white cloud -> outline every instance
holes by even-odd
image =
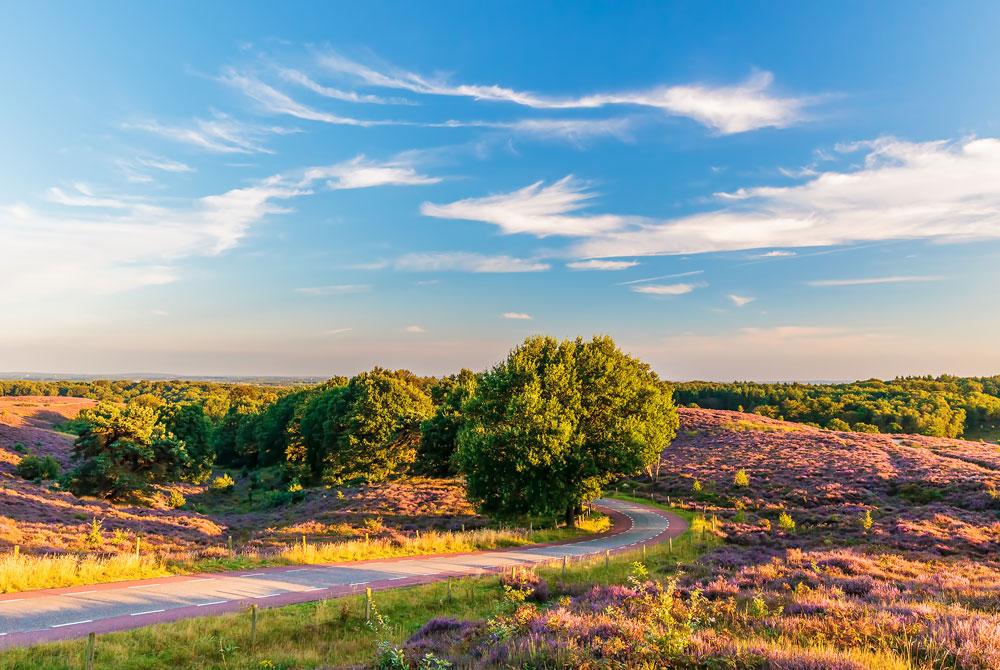
[[[398,270],[423,272],[446,271],[456,271],[478,273],[516,273],[545,271],[551,267],[546,263],[503,255],[488,255],[465,252],[430,252],[406,254],[395,261],[394,266]]]
[[[306,171],[304,178],[309,183],[319,180],[327,180],[327,186],[332,189],[350,189],[365,188],[384,185],[423,185],[439,183],[442,179],[419,174],[413,166],[402,161],[377,162],[366,159],[362,154],[351,160],[331,166],[312,168]]]
[[[79,195],[56,196],[57,203],[71,208],[67,214],[62,211],[44,211],[21,204],[0,208],[0,265],[9,273],[5,293],[8,297],[22,301],[35,297],[56,294],[63,296],[107,293],[171,282],[177,280],[176,262],[187,257],[216,255],[236,245],[250,227],[269,214],[286,211],[279,203],[305,193],[278,178],[270,178],[253,185],[195,199],[188,204],[154,205],[125,196],[97,197],[78,191]]]
[[[743,296],[734,294],[729,294],[727,297],[738,307],[742,307],[756,300],[756,298],[747,296]]]
[[[606,232],[576,246],[574,254],[584,257],[603,257],[682,254],[757,249],[761,248],[825,246],[893,239],[927,239],[950,241],[1000,238],[1000,139],[972,139],[955,142],[910,143],[890,138],[864,144],[868,150],[863,167],[848,172],[825,172],[797,186],[748,188],[727,194],[729,204],[721,209],[657,223],[642,222],[626,230]]]
[[[288,68],[278,68],[278,73],[284,80],[301,86],[317,94],[327,98],[356,103],[383,104],[410,104],[407,100],[399,98],[386,98],[374,95],[360,94],[354,91],[346,91],[322,85],[300,71]]]
[[[506,234],[526,233],[541,237],[553,235],[570,236],[590,236],[614,230],[625,224],[625,218],[613,215],[599,215],[589,216],[573,214],[584,207],[595,196],[570,175],[548,186],[539,181],[516,191],[477,198],[470,198],[442,205],[425,202],[421,207],[421,214],[439,218],[479,221],[496,225]],[[585,257],[605,254],[580,254]]]
[[[340,334],[352,331],[354,328],[346,327],[341,328],[337,328],[328,330],[323,332],[323,334],[328,336]]]
[[[312,296],[329,296],[362,293],[371,291],[371,285],[365,284],[340,284],[338,285],[327,285],[321,286],[296,288],[294,292]]]
[[[678,284],[655,284],[635,285],[630,290],[636,293],[660,296],[673,296],[686,294],[691,292],[695,289],[704,286],[704,284],[676,283]]]
[[[408,333],[427,333],[426,329],[419,325],[409,325],[404,328],[404,331]]]
[[[185,173],[194,171],[192,167],[182,162],[164,158],[151,157],[145,158],[135,158],[133,162],[138,165],[149,168],[172,173]]]
[[[704,270],[696,270],[694,271],[690,271],[640,279],[627,281],[618,283],[617,285],[630,285],[670,279],[681,278],[703,274]]]
[[[760,258],[773,258],[792,257],[796,256],[796,253],[792,251],[780,250],[774,250],[757,255]]]
[[[919,276],[913,275],[905,276],[888,276],[882,277],[815,280],[806,282],[807,285],[815,287],[837,287],[871,285],[940,281],[944,277],[924,275]]]
[[[589,260],[571,262],[566,265],[569,269],[578,270],[617,271],[628,269],[639,265],[638,261],[619,261],[593,259]]]
[[[660,86],[631,92],[601,93],[570,97],[545,96],[495,85],[452,84],[443,79],[427,77],[390,66],[379,68],[368,66],[331,52],[320,57],[320,63],[327,71],[349,76],[373,86],[407,91],[427,95],[466,97],[478,100],[506,102],[537,109],[591,109],[614,105],[624,105],[654,108],[670,115],[688,117],[722,134],[738,133],[765,127],[785,127],[803,120],[805,108],[815,100],[804,98],[779,97],[770,92],[774,77],[769,72],[757,72],[740,84],[725,86],[698,84],[674,86]]]
[[[283,175],[275,175],[246,186],[184,202],[174,198],[155,199],[119,194],[103,194],[83,183],[49,189],[45,198],[56,206],[40,209],[21,204],[0,207],[0,267],[11,273],[0,301],[21,300],[56,294],[67,296],[101,294],[173,282],[179,278],[178,264],[186,258],[217,255],[238,245],[250,228],[271,214],[288,213],[286,201],[311,194],[313,184],[322,179],[334,179],[340,188],[357,188],[379,184],[425,183],[432,178],[423,177],[397,163],[381,164],[354,160],[334,167],[310,168]],[[301,288],[301,294],[329,295],[367,290],[367,284]],[[488,267],[488,260],[481,260],[480,267]],[[521,261],[523,271],[530,262]]]
[[[210,119],[194,119],[189,126],[174,126],[162,124],[155,120],[149,120],[125,124],[125,128],[148,132],[213,153],[273,153],[261,143],[267,136],[289,134],[297,131],[293,129],[257,125],[238,121],[224,114],[217,113]]]
[[[341,116],[318,110],[295,100],[286,94],[251,76],[240,73],[232,69],[228,69],[220,76],[220,81],[234,87],[259,104],[265,110],[272,113],[290,115],[301,119],[339,125],[366,127],[385,124],[393,122],[370,121]]]
[[[501,314],[502,318],[510,320],[532,320],[533,318],[530,314],[517,312],[505,312]]]

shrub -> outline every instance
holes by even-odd
[[[865,532],[870,531],[874,524],[872,516],[870,510],[866,510],[861,518],[861,525]]]
[[[88,529],[83,537],[83,542],[88,548],[96,550],[101,548],[104,542],[103,531],[103,521],[94,517],[91,522]]]
[[[171,489],[168,494],[168,505],[173,509],[177,509],[182,507],[187,503],[185,498],[177,489]]]
[[[735,473],[734,480],[734,486],[742,488],[745,488],[749,486],[749,477],[744,469],[740,469]]]
[[[211,482],[209,488],[214,492],[229,492],[235,485],[235,480],[227,473],[215,477]]]
[[[849,424],[843,420],[838,418],[833,418],[827,422],[826,428],[829,430],[838,431],[850,431],[851,429]]]
[[[59,463],[51,456],[27,456],[22,458],[16,469],[16,473],[22,478],[33,481],[54,480],[60,476],[61,470]]]
[[[700,493],[703,489],[703,485],[701,483],[699,479],[694,479],[692,486],[692,491],[696,493]]]
[[[786,512],[782,511],[778,519],[778,525],[780,529],[786,532],[791,532],[795,530],[796,526],[794,519]]]
[[[876,434],[877,433],[881,433],[879,427],[873,424],[866,423],[862,422],[858,422],[854,424],[853,429],[855,432],[868,433]]]

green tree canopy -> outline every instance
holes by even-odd
[[[608,483],[652,465],[675,436],[679,421],[669,392],[648,365],[621,352],[609,337],[558,341],[550,337],[532,337],[511,352],[505,360],[480,377],[474,396],[464,405],[465,423],[460,432],[456,460],[466,477],[469,496],[484,512],[504,517],[527,515],[562,515],[572,525],[583,503],[598,497]]]
[[[352,378],[346,386],[331,388],[313,398],[303,412],[298,427],[306,452],[306,456],[313,478],[333,482],[352,480],[381,481],[410,467],[414,461],[420,437],[420,424],[431,415],[433,408],[430,398],[415,382],[412,373],[376,368]]]
[[[168,432],[160,421],[157,409],[141,404],[121,406],[109,403],[101,403],[91,410],[86,410],[86,424],[75,443],[73,457],[80,464],[68,475],[70,489],[78,495],[86,494],[112,498],[121,498],[135,491],[146,489],[149,483],[175,480],[183,476],[190,466],[191,461],[184,442]]]
[[[426,475],[443,477],[455,474],[453,456],[456,450],[458,434],[463,422],[462,406],[474,393],[477,381],[475,373],[467,369],[462,369],[459,374],[444,379],[434,389],[432,396],[438,406],[433,416],[422,423],[420,445],[417,458],[417,469]]]

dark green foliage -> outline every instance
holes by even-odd
[[[937,487],[929,486],[914,482],[899,484],[894,482],[890,484],[889,494],[897,496],[909,502],[917,504],[926,504],[944,499],[944,492]]]
[[[377,482],[408,469],[414,462],[420,437],[420,423],[429,417],[433,409],[430,399],[413,381],[415,376],[405,371],[393,372],[377,368],[353,377],[346,386],[330,388],[315,396],[304,409],[298,427],[302,440],[302,457],[311,479],[332,482],[355,480]]]
[[[200,482],[210,475],[215,459],[215,454],[211,439],[212,426],[201,405],[194,403],[185,403],[177,405],[168,405],[159,411],[160,421],[167,433],[184,443],[189,462],[186,474],[187,478]]]
[[[17,475],[25,479],[34,481],[53,480],[58,479],[61,473],[61,469],[57,460],[51,456],[47,456],[41,457],[32,455],[22,458],[16,468]]]
[[[678,417],[669,393],[647,365],[620,352],[609,337],[561,342],[549,337],[529,338],[502,362],[481,376],[474,396],[464,405],[465,423],[460,432],[456,460],[467,481],[469,496],[487,513],[507,518],[527,515],[564,516],[571,525],[583,503],[597,497],[608,483],[652,465],[677,433]]]
[[[462,406],[474,394],[477,381],[475,373],[464,368],[459,374],[446,378],[433,389],[432,397],[437,407],[434,416],[422,423],[420,447],[418,451],[416,467],[421,473],[431,476],[447,476],[455,474],[456,470],[453,458],[457,445],[458,434],[463,422]]]
[[[146,490],[150,484],[200,478],[206,475],[211,462],[211,452],[208,446],[207,427],[200,405],[189,404],[156,408],[151,402],[123,405],[100,403],[94,409],[82,411],[80,417],[87,423],[74,444],[73,458],[79,464],[65,476],[70,490],[79,495],[94,495],[109,498],[123,498],[135,492]],[[189,450],[187,440],[191,440],[193,451]]]

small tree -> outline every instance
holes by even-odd
[[[863,529],[866,533],[870,531],[874,524],[873,518],[870,510],[865,510],[861,518],[861,525]]]
[[[460,432],[456,461],[466,477],[469,496],[486,513],[507,518],[521,515],[562,516],[572,527],[584,503],[600,495],[605,485],[650,466],[675,436],[679,421],[669,392],[665,390],[649,366],[621,352],[608,337],[561,342],[549,337],[532,337],[511,352],[505,360],[481,376],[474,396],[465,405],[466,422]]]
[[[86,494],[112,498],[121,498],[136,491],[143,490],[151,483],[175,480],[182,476],[190,462],[184,443],[168,433],[158,421],[158,411],[147,405],[128,405],[124,407],[108,403],[102,403],[86,413],[87,424],[75,442],[72,458],[80,463],[68,476],[70,489],[77,494]]]
[[[739,469],[734,476],[734,486],[740,488],[744,488],[749,487],[750,482],[749,477],[747,473],[744,469]]]
[[[782,530],[789,533],[795,530],[796,524],[794,520],[786,511],[782,511],[779,516],[778,521],[778,527]]]
[[[697,494],[703,491],[703,486],[699,479],[695,478],[692,484],[692,491]]]

